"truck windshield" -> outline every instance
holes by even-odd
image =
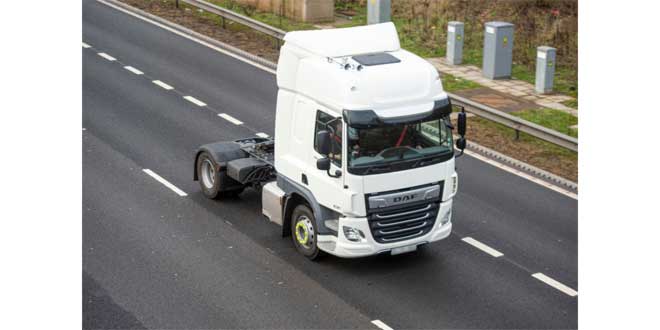
[[[443,119],[435,119],[430,121],[411,123],[392,124],[369,128],[348,128],[348,168],[350,173],[364,175],[403,170],[444,161],[453,157],[453,146],[451,130],[447,127]]]

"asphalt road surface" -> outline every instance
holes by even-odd
[[[260,196],[250,189],[235,199],[217,202],[204,199],[192,177],[194,148],[205,143],[273,133],[277,87],[272,74],[98,2],[85,0],[83,6],[83,327],[88,328],[374,328],[385,325],[395,329],[414,328],[577,328],[577,297],[572,290],[577,290],[577,200],[468,156],[456,160],[461,181],[454,205],[454,233],[447,239],[412,254],[354,259],[325,258],[313,263],[298,254],[288,238],[282,238],[278,227],[261,216]]]

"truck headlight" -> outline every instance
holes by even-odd
[[[343,232],[345,237],[350,241],[354,242],[358,242],[362,240],[365,237],[363,232],[361,230],[351,227],[346,226],[342,226]]]
[[[447,211],[441,219],[440,222],[442,226],[443,226],[449,222],[450,222],[451,218],[452,211],[451,209]]]

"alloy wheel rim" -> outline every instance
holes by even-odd
[[[202,181],[204,185],[207,189],[212,189],[214,185],[215,181],[215,169],[212,162],[208,159],[205,159],[202,164]]]

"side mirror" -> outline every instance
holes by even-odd
[[[322,130],[318,132],[317,131],[316,140],[316,141],[319,153],[325,156],[327,156],[331,151],[331,141],[329,132],[326,130]]]
[[[337,178],[341,177],[341,173],[342,174],[341,170],[336,170],[334,174],[333,175],[330,171],[331,165],[331,161],[329,158],[325,157],[317,160],[316,165],[317,165],[317,169],[326,171],[329,177]]]
[[[462,137],[457,140],[456,141],[456,148],[461,150],[462,152],[466,147],[466,139],[463,137]]]
[[[317,169],[327,171],[330,169],[331,162],[329,158],[326,157],[318,159],[316,163]]]
[[[457,123],[458,125],[458,135],[462,137],[466,135],[467,118],[466,113],[463,111],[458,113]]]

